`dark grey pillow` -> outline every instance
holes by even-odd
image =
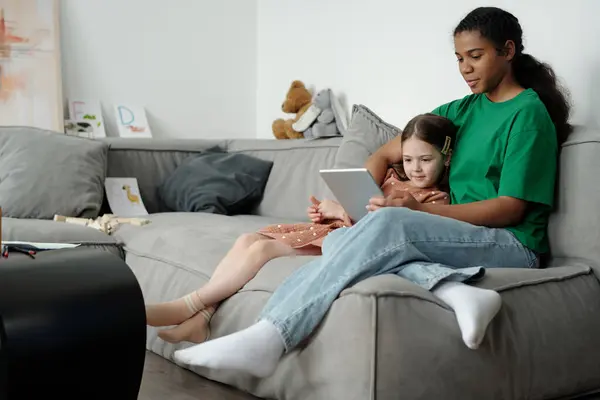
[[[204,212],[228,215],[248,213],[262,198],[264,191],[273,163],[262,159],[239,153],[230,153],[213,150],[209,150],[204,153],[189,157],[158,187],[158,195],[168,209],[179,212]]]

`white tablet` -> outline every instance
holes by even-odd
[[[367,206],[371,197],[378,196],[383,196],[383,192],[370,173],[366,168],[351,168],[349,169],[328,169],[320,170],[320,174],[338,201],[344,208],[347,213],[354,222],[358,221],[368,213]]]

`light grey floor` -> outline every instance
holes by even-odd
[[[138,400],[256,400],[257,398],[222,384],[205,379],[168,361],[161,357],[151,352],[146,352],[145,368],[140,390]]]

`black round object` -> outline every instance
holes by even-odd
[[[41,252],[33,260],[27,257],[12,260],[0,259],[0,400],[30,399],[56,397],[63,399],[137,399],[144,367],[146,334],[146,320],[143,296],[136,278],[125,262],[113,254],[100,250],[79,248]]]

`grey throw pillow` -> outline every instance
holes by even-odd
[[[206,212],[227,215],[231,215],[248,213],[262,198],[264,191],[273,163],[268,161],[240,153],[228,153],[212,149],[201,154],[188,157],[158,188],[159,197],[166,207],[172,211],[185,212]]]
[[[0,203],[4,216],[18,218],[52,219],[56,214],[74,217],[94,218],[98,216],[104,196],[104,181],[106,170],[108,148],[106,144],[93,140],[68,136],[62,133],[27,127],[0,127]]]
[[[343,138],[335,158],[335,168],[354,168],[363,167],[368,157],[383,145],[401,133],[400,129],[384,121],[372,111],[363,105],[353,105],[352,114],[350,123]]]

